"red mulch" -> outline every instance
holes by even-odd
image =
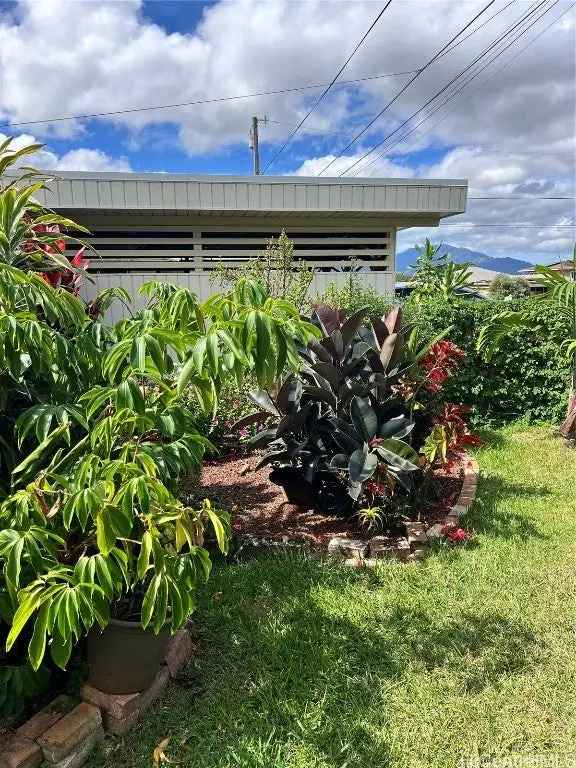
[[[351,520],[345,520],[298,507],[287,502],[283,489],[269,481],[270,467],[253,470],[259,460],[258,456],[252,457],[231,458],[205,462],[199,484],[192,485],[187,489],[199,498],[206,496],[232,513],[232,528],[235,535],[247,535],[256,539],[283,541],[301,541],[317,546],[325,546],[332,537],[340,535],[358,539],[370,539],[376,532],[365,533]],[[428,503],[421,511],[421,519],[431,524],[441,521],[458,496],[461,486],[462,461],[456,460],[449,469],[436,472],[434,483],[434,496],[442,501]]]

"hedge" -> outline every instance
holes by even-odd
[[[409,300],[405,305],[407,320],[419,327],[425,338],[430,338],[445,328],[453,326],[448,337],[466,352],[466,358],[459,374],[446,385],[446,398],[451,401],[464,403],[471,406],[476,421],[497,423],[521,418],[529,422],[542,421],[561,421],[565,413],[570,374],[567,360],[559,348],[560,342],[567,337],[567,327],[554,309],[533,299],[524,299],[508,302],[493,300],[477,301],[462,299],[449,303],[438,299],[430,299],[418,304]],[[499,349],[488,363],[476,351],[475,346],[480,328],[494,316],[504,310],[517,310],[529,307],[539,331],[516,330],[503,340]]]

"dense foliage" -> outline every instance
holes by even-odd
[[[405,308],[407,318],[418,327],[423,338],[429,338],[440,328],[450,327],[450,339],[465,351],[466,355],[457,374],[445,384],[445,395],[448,400],[470,406],[475,421],[485,424],[489,421],[500,422],[522,418],[528,421],[559,421],[565,413],[569,374],[569,363],[559,341],[567,337],[568,329],[566,319],[553,308],[545,304],[526,299],[506,303],[507,309],[520,311],[529,308],[532,325],[541,329],[538,335],[525,328],[515,328],[500,339],[499,346],[488,360],[485,355],[477,350],[476,343],[481,329],[502,313],[502,301],[472,301],[460,298],[449,303],[440,298],[431,298],[416,304],[407,301]]]
[[[4,696],[9,698],[10,686],[22,689],[26,653],[34,671],[40,670],[47,652],[57,666],[64,668],[77,641],[96,624],[104,628],[112,615],[136,619],[158,632],[167,624],[174,632],[193,611],[196,584],[210,572],[210,558],[204,546],[204,526],[210,526],[221,551],[227,550],[228,519],[205,502],[197,509],[184,506],[175,495],[178,477],[199,465],[208,444],[181,393],[191,390],[203,412],[214,412],[223,382],[233,379],[240,385],[246,371],[265,387],[287,367],[298,362],[297,343],[306,343],[315,330],[290,302],[271,298],[260,285],[241,279],[230,293],[214,295],[201,306],[189,291],[169,284],[150,283],[142,287],[149,300],[145,309],[112,327],[99,320],[99,314],[114,297],[130,300],[121,290],[110,291],[88,307],[61,280],[47,279],[44,272],[81,273],[64,255],[65,230],[73,224],[31,202],[34,191],[41,187],[27,175],[0,187],[0,373],[2,388],[0,407],[0,457],[3,481],[0,490],[0,633],[9,652],[0,679]],[[22,157],[5,146],[6,168]]]
[[[540,282],[545,289],[543,294],[528,302],[519,310],[508,310],[499,314],[482,328],[478,338],[478,348],[491,358],[493,352],[499,348],[502,340],[512,331],[519,328],[526,329],[549,338],[549,329],[542,324],[538,311],[543,307],[556,314],[562,325],[562,330],[553,334],[552,339],[559,353],[563,355],[570,369],[569,374],[566,378],[566,385],[569,391],[564,419],[559,432],[567,439],[576,441],[576,246],[575,244],[570,274],[566,275],[550,267],[539,265],[535,269]]]
[[[445,417],[447,406],[440,394],[444,383],[457,367],[462,353],[450,342],[438,340],[421,347],[417,332],[404,324],[399,306],[381,319],[374,317],[368,325],[364,324],[365,308],[346,318],[337,310],[318,306],[313,318],[322,331],[322,339],[310,341],[301,351],[302,367],[282,381],[274,398],[265,390],[252,392],[251,397],[260,409],[239,422],[238,427],[259,423],[266,426],[247,443],[253,447],[268,446],[270,450],[258,465],[274,464],[270,479],[284,487],[289,500],[302,506],[341,516],[376,510],[384,518],[400,508],[420,484],[427,463],[446,462],[448,451],[462,449],[467,430],[458,435],[450,419]],[[428,442],[431,437],[444,445],[431,453]]]
[[[499,274],[491,282],[489,288],[489,295],[495,299],[513,299],[522,298],[528,296],[530,292],[530,284],[526,279],[504,274]]]

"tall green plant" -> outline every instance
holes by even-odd
[[[216,270],[216,279],[222,287],[233,286],[237,280],[247,278],[262,285],[270,296],[290,300],[300,309],[304,309],[309,288],[313,278],[313,269],[309,268],[304,260],[297,260],[294,254],[294,245],[283,229],[277,238],[272,237],[268,242],[265,251],[261,252],[241,266],[233,267],[221,267]]]
[[[57,666],[66,667],[75,643],[95,625],[105,627],[111,615],[136,614],[144,627],[152,626],[157,633],[166,623],[175,632],[193,611],[196,585],[210,573],[210,558],[204,544],[205,527],[209,526],[221,551],[227,551],[228,518],[205,502],[199,509],[187,507],[176,496],[178,478],[200,464],[208,441],[199,431],[181,393],[191,387],[204,411],[214,410],[222,382],[252,372],[265,387],[288,365],[297,363],[297,343],[306,343],[316,332],[289,301],[271,298],[262,286],[244,278],[231,291],[200,304],[188,290],[164,283],[149,283],[141,289],[149,298],[145,309],[111,327],[101,320],[100,313],[114,298],[129,299],[122,291],[109,292],[88,307],[76,296],[50,284],[35,271],[37,263],[29,260],[29,229],[20,234],[20,221],[33,228],[48,215],[60,231],[73,224],[46,213],[32,201],[37,186],[25,175],[0,187],[0,239],[6,246],[0,257],[0,449],[4,481],[0,494],[0,634],[4,634],[11,659],[25,648],[33,670],[38,670],[48,652]],[[60,251],[38,249],[68,270]],[[3,168],[12,167],[22,157],[12,152]],[[19,205],[12,204],[15,190],[23,195]]]
[[[414,287],[413,296],[415,301],[421,301],[429,296],[440,295],[445,299],[449,300],[458,293],[473,285],[472,272],[467,264],[457,264],[450,260],[447,254],[440,255],[441,244],[435,247],[428,238],[423,247],[417,246],[418,255],[414,268],[415,272],[410,283]]]
[[[549,267],[540,265],[534,268],[546,292],[529,301],[524,311],[502,312],[481,329],[478,337],[477,348],[488,356],[498,347],[501,340],[514,329],[521,328],[531,329],[537,332],[541,329],[538,323],[534,324],[534,317],[531,304],[545,304],[565,320],[568,332],[565,338],[558,339],[559,349],[563,352],[570,365],[570,387],[565,418],[560,428],[560,432],[565,439],[576,440],[576,246],[574,245],[571,274],[566,275]]]

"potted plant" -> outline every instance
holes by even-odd
[[[201,306],[194,295],[176,285],[151,283],[142,287],[149,300],[145,309],[111,327],[100,318],[112,300],[130,301],[122,288],[107,290],[88,306],[70,289],[70,280],[47,279],[45,272],[82,273],[82,265],[69,262],[65,256],[71,223],[31,202],[33,193],[43,186],[30,170],[21,178],[0,179],[0,378],[3,396],[0,400],[0,463],[4,480],[0,490],[0,634],[5,635],[7,658],[28,638],[28,659],[33,670],[38,670],[47,654],[64,670],[79,639],[88,634],[93,683],[105,689],[142,689],[153,675],[169,634],[184,626],[194,608],[194,596],[198,583],[209,576],[211,563],[204,541],[205,525],[212,527],[219,549],[226,553],[229,528],[228,518],[205,501],[199,509],[186,506],[177,498],[179,477],[199,469],[208,441],[198,430],[183,392],[191,392],[205,412],[214,412],[222,382],[251,370],[262,386],[297,359],[296,342],[306,342],[315,331],[290,302],[270,298],[264,288],[248,280],[239,281],[228,294],[213,296]],[[10,141],[0,144],[0,175],[29,151],[10,152]]]

